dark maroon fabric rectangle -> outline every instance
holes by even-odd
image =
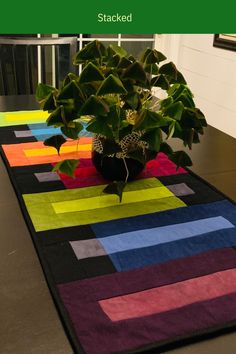
[[[154,266],[123,273],[118,273],[59,285],[58,287],[61,297],[70,316],[79,339],[86,352],[90,354],[107,354],[141,348],[153,343],[157,345],[164,341],[173,340],[178,336],[184,336],[191,332],[198,331],[228,323],[235,319],[236,303],[236,294],[232,294],[211,300],[193,304],[174,310],[145,317],[113,322],[109,319],[98,304],[100,300],[153,288],[193,278],[236,267],[235,249],[230,248],[216,250]]]

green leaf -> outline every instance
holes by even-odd
[[[164,112],[165,114],[166,115],[176,120],[180,120],[182,116],[182,114],[184,110],[184,106],[181,100],[170,105],[166,108]]]
[[[152,130],[151,130],[144,134],[141,139],[142,140],[148,143],[149,146],[148,149],[158,152],[160,149],[161,139],[161,132],[159,128],[157,128]]]
[[[97,92],[97,95],[115,94],[126,94],[127,92],[119,78],[111,74],[102,82],[102,83]]]
[[[103,191],[104,193],[109,194],[113,194],[118,195],[120,203],[122,201],[122,197],[123,191],[126,185],[126,182],[122,181],[115,181],[113,182],[107,186],[105,188]]]
[[[99,81],[97,82],[86,83],[82,84],[82,89],[86,100],[90,95],[96,95],[97,89],[97,85],[98,87],[100,83]]]
[[[134,56],[133,55],[129,55],[128,58],[131,62],[135,62],[136,60]]]
[[[68,73],[65,77],[63,81],[62,87],[66,86],[68,84],[72,81],[76,81],[78,80],[78,76],[76,74],[72,73]]]
[[[168,156],[170,160],[174,162],[177,166],[177,168],[181,167],[192,166],[192,162],[190,158],[186,152],[182,151],[176,151],[169,155]]]
[[[47,146],[53,147],[57,150],[58,154],[59,154],[61,146],[66,142],[66,139],[62,136],[64,135],[57,134],[59,135],[55,135],[49,138],[44,141],[44,145]]]
[[[96,134],[100,134],[108,138],[109,139],[113,139],[113,134],[111,128],[108,126],[106,118],[102,117],[96,117],[87,127],[86,129],[87,131],[92,132]]]
[[[54,93],[52,91],[45,99],[41,100],[40,104],[40,108],[44,110],[45,111],[51,112],[55,110],[56,108],[54,97]]]
[[[155,64],[145,64],[144,66],[144,70],[148,73],[153,75],[157,75],[159,71],[159,69],[157,65]]]
[[[107,51],[105,47],[100,41],[96,40],[89,43],[80,50],[76,55],[73,62],[76,65],[81,64],[88,60],[93,60],[97,58],[101,58],[107,55]]]
[[[119,129],[121,122],[122,119],[126,119],[126,114],[124,109],[116,105],[114,105],[110,107],[110,111],[107,116],[106,119],[107,124],[111,125],[113,130],[114,131],[119,130]]]
[[[190,96],[185,92],[183,93],[178,97],[178,101],[181,101],[185,107],[192,108],[196,107],[195,106],[195,104],[191,96]]]
[[[207,122],[204,115],[201,111],[200,109],[196,108],[192,108],[192,109],[195,113],[196,117],[200,120],[202,128],[203,127],[207,127]]]
[[[65,174],[71,177],[74,177],[74,173],[79,163],[79,161],[74,159],[69,159],[61,161],[55,165],[52,171],[60,171],[60,172]]]
[[[160,74],[164,74],[165,75],[172,79],[177,80],[178,71],[174,63],[172,62],[168,62],[170,63],[165,64],[160,67],[159,72]]]
[[[128,92],[126,93],[131,92],[135,91],[134,81],[131,79],[121,79],[123,80],[122,82],[124,86],[127,91]]]
[[[127,55],[127,51],[123,48],[122,47],[115,44],[110,44],[109,47],[113,52],[121,57],[125,57]]]
[[[166,139],[168,139],[172,137],[175,131],[175,125],[176,121],[173,120],[169,126],[168,129],[168,133]]]
[[[187,145],[189,149],[192,149],[192,144],[194,139],[195,131],[192,127],[191,129],[188,129],[184,130],[184,141],[185,145]]]
[[[177,77],[176,81],[179,83],[184,84],[186,84],[186,81],[182,73],[178,71],[177,73]]]
[[[98,68],[98,67],[93,64],[94,63],[89,62],[85,67],[81,73],[79,77],[79,82],[81,83],[85,83],[95,81],[100,81],[104,80],[104,77],[102,73]]]
[[[105,101],[100,98],[95,96],[96,95],[91,95],[87,100],[82,107],[80,111],[80,115],[92,115],[96,116],[101,115],[107,115],[107,114],[109,111],[109,107],[105,102]]]
[[[78,84],[75,80],[71,80],[66,86],[62,87],[62,88],[59,93],[57,98],[58,100],[65,99],[70,99],[74,98],[77,102],[78,100],[80,105],[83,101],[84,99],[84,95],[81,89],[78,85]]]
[[[78,139],[79,132],[83,130],[83,125],[81,123],[77,122],[73,122],[73,127],[62,127],[61,130],[64,135],[71,139],[75,139],[74,140]]]
[[[153,64],[158,63],[166,59],[165,55],[158,51],[154,49],[148,48],[143,52],[143,53],[141,57],[141,62],[148,64]]]
[[[162,116],[156,112],[151,111],[146,109],[144,109],[141,114],[138,121],[134,126],[134,130],[144,130],[156,128],[164,126],[168,126],[169,124],[170,123],[168,118]]]
[[[140,60],[142,63],[145,63],[147,57],[151,52],[152,54],[152,50],[151,48],[147,48],[141,53]],[[155,62],[156,61],[152,62],[155,63]]]
[[[187,96],[191,98],[193,98],[193,95],[190,89],[186,85],[178,83],[174,83],[169,89],[168,92],[167,92],[169,96],[172,96],[175,101],[178,101],[180,96],[183,95]]]
[[[182,127],[185,128],[190,129],[188,128],[193,128],[197,129],[202,128],[202,122],[205,123],[205,121],[203,121],[200,119],[199,119],[195,110],[196,109],[186,108],[185,109],[182,116],[181,123]]]
[[[128,59],[124,57],[122,57],[119,61],[118,66],[117,64],[117,68],[122,68],[122,69],[126,68],[132,64],[132,62]]]
[[[46,121],[48,126],[56,125],[61,124],[63,125],[64,123],[62,119],[61,108],[61,106],[60,106],[54,110],[47,119],[47,121]]]
[[[120,56],[117,54],[113,55],[109,58],[109,59],[107,63],[107,67],[110,68],[117,67],[120,61]]]
[[[161,129],[166,135],[166,140],[172,137],[177,137],[181,139],[183,138],[183,130],[179,122],[167,116],[164,118],[169,122],[168,126],[164,127],[161,127]]]
[[[57,104],[60,104],[58,105],[63,106],[66,111],[71,112],[74,110],[75,106],[75,99],[73,98],[69,98],[67,99],[63,99],[57,100]]]
[[[54,87],[40,83],[41,84],[38,84],[36,91],[36,99],[39,103],[42,110],[51,112],[56,109],[55,100],[54,101],[54,96],[57,92],[57,88],[56,90]]]
[[[123,78],[126,79],[126,78],[136,80],[134,81],[146,83],[147,79],[147,76],[142,66],[139,62],[135,61],[137,62],[132,63],[125,71],[123,75]]]
[[[164,90],[168,90],[170,85],[169,84],[168,80],[167,79],[164,75],[160,74],[161,75],[156,76],[151,79],[151,86],[159,87],[163,89]]]
[[[140,97],[139,93],[135,92],[131,92],[130,94],[129,92],[127,96],[126,94],[123,98],[125,102],[126,103],[125,108],[129,108],[135,110],[137,110],[141,103]]]
[[[160,145],[160,151],[167,155],[168,156],[172,154],[173,152],[173,151],[169,144],[165,142],[162,142]]]
[[[56,88],[53,87],[42,83],[39,83],[36,89],[36,100],[40,102],[41,101],[45,99],[49,95],[53,92],[56,91]]]
[[[167,97],[167,98],[160,101],[160,105],[163,110],[167,109],[170,105],[174,102],[172,97],[170,96],[171,97]]]

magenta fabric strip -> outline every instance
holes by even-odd
[[[226,249],[216,250],[154,266],[126,272],[92,278],[59,285],[58,290],[73,323],[75,331],[85,350],[88,354],[108,354],[112,352],[118,352],[141,347],[151,343],[155,343],[170,339],[174,340],[175,336],[186,335],[193,331],[225,324],[236,319],[236,293],[210,300],[200,302],[159,314],[116,322],[112,323],[108,316],[104,313],[99,305],[98,301],[118,296],[124,295],[170,284],[228,269],[236,268],[235,250],[228,248]]]
[[[183,168],[176,169],[176,165],[171,161],[168,158],[164,153],[158,153],[157,159],[149,161],[146,165],[146,169],[144,170],[142,174],[142,178],[146,177],[155,176],[157,177],[162,176],[167,176],[169,175],[187,173],[187,171]]]
[[[91,159],[81,159],[78,167],[75,172],[75,178],[68,177],[64,174],[60,174],[60,178],[64,184],[66,188],[71,189],[99,185],[108,183],[108,181],[104,180],[94,167]],[[147,163],[145,168],[142,172],[136,179],[154,177],[171,175],[174,174],[178,174],[187,173],[186,169],[180,168],[176,171],[176,165],[169,160],[165,154],[159,153],[156,160],[152,160]]]

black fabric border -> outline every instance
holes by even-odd
[[[0,153],[8,173],[10,180],[15,192],[25,221],[31,236],[48,286],[53,299],[53,301],[64,328],[75,354],[86,354],[73,329],[73,326],[65,308],[60,298],[50,271],[49,265],[43,256],[43,249],[41,249],[40,244],[37,239],[36,233],[24,203],[21,193],[18,191],[17,186],[11,167],[8,162],[1,145],[0,146]],[[236,320],[223,326],[214,326],[214,328],[209,328],[205,330],[195,332],[190,335],[187,335],[179,337],[163,342],[152,343],[150,346],[146,346],[132,350],[125,351],[112,354],[131,354],[135,353],[156,354],[189,344],[208,339],[213,338],[219,335],[233,332],[236,328]],[[186,168],[189,174],[204,183],[216,192],[228,200],[235,206],[236,202],[227,196],[188,168]]]

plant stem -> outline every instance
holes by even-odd
[[[126,184],[129,177],[129,171],[124,157],[122,158],[125,166],[126,172],[126,177],[125,182]]]

